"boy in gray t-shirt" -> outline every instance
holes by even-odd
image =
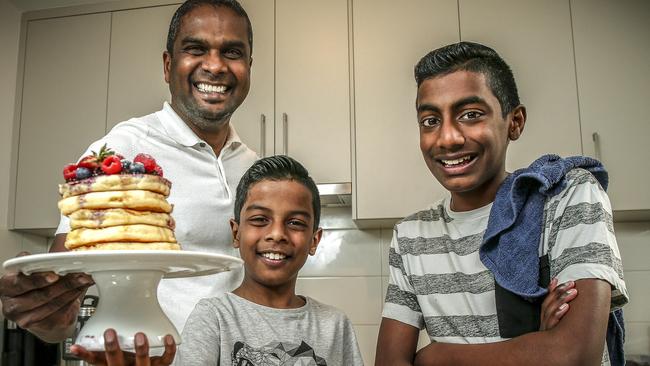
[[[320,202],[317,187],[305,168],[298,162],[287,156],[273,156],[256,161],[244,174],[237,188],[234,217],[230,222],[234,240],[232,245],[239,249],[244,265],[244,280],[233,292],[200,301],[191,314],[182,333],[183,340],[173,365],[186,366],[192,365],[213,366],[247,365],[254,366],[279,365],[347,366],[364,365],[351,322],[341,311],[310,298],[297,295],[295,289],[298,273],[310,255],[314,255],[322,234],[319,224],[320,216]],[[77,356],[87,361],[117,366],[127,364],[165,366],[171,363],[175,353],[175,345],[170,335],[165,338],[165,352],[163,356],[149,359],[146,337],[141,332],[135,335],[136,355],[123,353],[112,340],[116,335],[112,329],[105,333],[107,353],[92,353],[77,347]],[[115,344],[115,350],[109,350],[109,344]]]
[[[317,188],[302,165],[287,156],[274,156],[259,160],[244,175],[238,186],[235,205],[235,217],[231,222],[235,247],[239,248],[241,257],[244,261],[245,275],[242,284],[231,293],[200,301],[191,314],[182,333],[183,342],[175,361],[176,365],[326,365],[363,365],[353,328],[348,318],[341,311],[310,298],[296,295],[295,286],[298,273],[309,255],[314,255],[323,231],[319,228],[320,204]]]

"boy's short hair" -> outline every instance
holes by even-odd
[[[502,110],[502,117],[504,117],[520,104],[517,88],[513,74],[509,66],[492,48],[472,42],[460,42],[442,47],[432,51],[423,57],[417,64],[414,71],[418,87],[427,79],[445,75],[458,71],[467,71],[480,73],[484,75],[488,86],[499,102]]]
[[[312,205],[314,216],[314,231],[318,229],[320,218],[320,198],[317,186],[304,166],[297,161],[290,157],[282,155],[277,155],[260,159],[253,164],[243,175],[237,187],[234,209],[234,219],[238,224],[240,221],[240,214],[248,195],[251,186],[263,180],[270,180],[274,181],[289,180],[299,182],[310,191],[312,196]]]
[[[187,0],[176,10],[171,20],[168,32],[166,46],[167,51],[171,56],[173,53],[173,45],[177,37],[181,22],[183,16],[199,6],[208,5],[215,7],[226,7],[230,9],[238,15],[245,19],[247,24],[248,38],[251,54],[252,56],[253,44],[253,37],[252,26],[248,15],[239,2],[235,0]]]

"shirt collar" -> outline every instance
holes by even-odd
[[[181,145],[188,147],[192,147],[203,142],[205,142],[197,136],[178,115],[173,109],[169,103],[165,101],[162,110],[157,112],[159,118],[168,136]],[[229,134],[224,146],[223,150],[230,148],[233,150],[243,143],[231,123],[229,123]]]

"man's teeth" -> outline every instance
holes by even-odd
[[[207,93],[215,93],[213,92],[219,93],[223,93],[227,90],[226,86],[222,85],[212,85],[204,83],[199,83],[198,85],[197,83],[197,88],[200,92]]]
[[[266,253],[262,253],[261,255],[266,258],[274,260],[281,260],[286,258],[286,255],[278,253],[272,253],[268,252]]]
[[[452,160],[440,160],[446,165],[457,165],[466,161],[470,160],[470,156],[466,156],[461,158]]]

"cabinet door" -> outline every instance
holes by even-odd
[[[354,0],[353,5],[354,63],[356,172],[353,191],[355,195],[353,202],[354,217],[358,219],[379,219],[404,217],[426,206],[442,196],[444,191],[427,169],[419,149],[419,133],[415,108],[416,88],[413,73],[414,66],[420,58],[433,49],[458,41],[458,17],[456,0],[416,0],[397,3],[389,0]]]
[[[650,2],[643,0],[608,1],[604,0],[571,1],[573,21],[575,52],[584,152],[602,160],[610,175],[610,185],[608,190],[614,210],[631,210],[650,209],[650,195],[647,188],[650,177],[648,158],[650,154],[650,124],[645,114],[645,109],[650,92]]]
[[[276,82],[275,86],[276,108],[276,154],[287,153],[304,164],[318,183],[350,182],[351,178],[350,163],[350,75],[348,37],[348,0],[276,0]]]
[[[579,117],[572,43],[570,10],[568,0],[527,1],[513,0],[496,0],[487,2],[480,0],[459,0],[461,39],[485,44],[495,49],[512,68],[518,86],[521,103],[526,106],[528,116],[523,135],[519,140],[510,143],[507,159],[507,169],[512,170],[527,166],[538,157],[547,153],[554,153],[562,156],[577,155],[581,154]]]
[[[62,171],[64,165],[75,161],[91,141],[102,137],[105,129],[109,42],[110,36],[110,14],[93,14],[52,19],[30,21],[27,25],[25,51],[20,134],[19,138],[14,228],[55,228],[59,221],[57,185],[63,182]]]
[[[248,147],[255,151],[261,156],[273,155],[274,151],[274,49],[274,0],[244,0],[240,2],[245,9],[251,21],[253,30],[253,63],[251,69],[251,84],[248,96],[234,114],[231,120],[242,140]]]
[[[146,115],[161,109],[163,102],[170,99],[168,86],[164,81],[163,52],[166,48],[166,38],[170,21],[177,5],[112,12],[112,18],[109,82],[107,112],[107,131],[116,124],[134,117]]]

